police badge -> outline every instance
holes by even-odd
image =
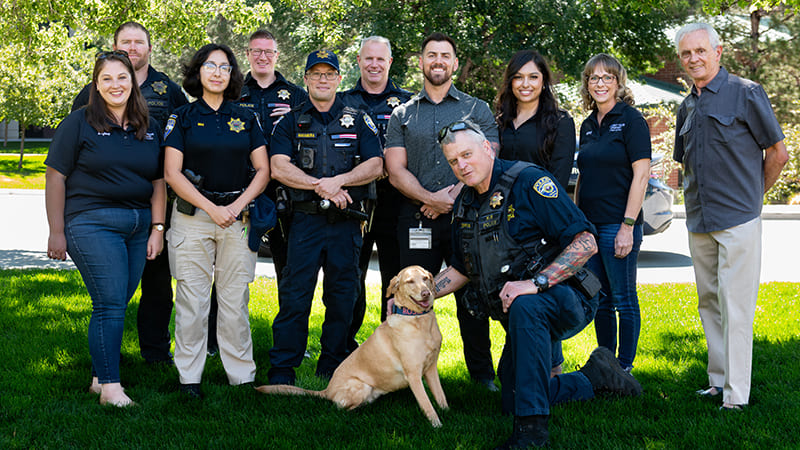
[[[501,193],[502,192],[494,192],[492,196],[489,203],[490,207],[495,208],[497,208],[502,205],[503,197]]]
[[[550,177],[544,176],[535,182],[533,188],[537,193],[546,198],[554,199],[558,197],[558,189],[556,185]]]
[[[354,126],[354,119],[352,115],[348,114],[345,114],[341,117],[340,122],[341,126],[345,128],[349,128]]]
[[[230,131],[236,132],[237,134],[245,129],[245,125],[243,121],[241,119],[237,118],[232,118],[226,123],[229,125]]]
[[[287,89],[280,89],[277,94],[279,98],[283,100],[287,100],[289,99],[291,94],[290,93]]]
[[[387,105],[391,107],[392,108],[394,108],[400,105],[401,103],[398,97],[392,96],[387,99]]]
[[[164,95],[167,91],[167,85],[165,82],[161,81],[157,81],[151,84],[152,90],[156,93],[160,95]]]

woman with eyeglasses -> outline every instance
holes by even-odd
[[[260,125],[252,112],[234,103],[239,97],[244,78],[232,51],[226,45],[208,44],[199,49],[184,70],[183,88],[197,100],[176,110],[167,123],[165,131],[166,150],[165,165],[166,180],[178,196],[167,235],[171,271],[176,280],[175,363],[179,373],[182,392],[197,398],[201,397],[200,384],[207,354],[208,321],[212,280],[216,287],[218,304],[217,331],[220,356],[231,386],[253,382],[256,371],[249,320],[249,283],[253,281],[257,254],[248,247],[249,226],[247,207],[264,189],[270,176],[264,137]]]
[[[136,81],[133,66],[124,51],[98,53],[92,76],[92,87],[87,106],[73,112],[59,124],[47,156],[45,200],[49,226],[48,257],[64,261],[68,253],[81,274],[92,301],[92,311],[88,333],[92,370],[91,392],[100,394],[100,404],[122,407],[134,404],[121,385],[119,365],[126,307],[137,288],[147,258],[151,260],[161,253],[166,200],[161,132],[156,122],[149,119],[147,106]]]
[[[568,113],[559,107],[552,89],[552,76],[546,60],[536,50],[521,50],[512,56],[507,66],[495,101],[496,119],[499,127],[501,148],[498,155],[501,159],[526,161],[534,163],[551,172],[562,187],[567,188],[573,163],[576,144],[574,121]]]
[[[636,286],[637,261],[643,234],[642,206],[649,177],[651,150],[649,126],[640,112],[634,106],[633,94],[627,86],[626,70],[617,59],[601,52],[586,63],[583,73],[581,94],[584,108],[592,113],[581,125],[578,164],[580,171],[576,200],[580,208],[598,230],[598,253],[590,259],[586,266],[600,278],[602,285],[598,310],[595,319],[595,327],[598,344],[615,352],[622,368],[628,371],[632,369],[637,347],[641,321]]]

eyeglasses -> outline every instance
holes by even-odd
[[[210,61],[206,61],[208,62],[203,63],[201,67],[205,72],[210,74],[215,73],[218,68],[222,74],[230,74],[232,71],[232,65],[228,64],[224,64],[218,65]]]
[[[278,54],[278,50],[267,49],[249,48],[248,51],[250,53],[257,58],[262,56],[262,54],[266,56],[267,57],[273,57]]]
[[[332,80],[336,78],[339,74],[339,73],[335,71],[330,72],[312,72],[306,73],[306,77],[314,81],[317,81],[321,79],[328,80]]]
[[[111,57],[121,57],[128,58],[128,53],[123,50],[114,50],[110,51],[103,51],[97,52],[95,56],[96,60],[100,60],[105,59]]]
[[[605,75],[601,76],[593,75],[588,79],[589,84],[598,84],[600,80],[602,80],[604,84],[608,84],[615,80],[617,76],[611,75]]]
[[[438,133],[438,143],[441,143],[445,138],[449,132],[453,132],[467,130],[471,130],[480,133],[480,130],[476,128],[476,126],[466,121],[456,121],[447,126],[442,128]]]

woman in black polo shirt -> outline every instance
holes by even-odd
[[[616,352],[620,366],[629,371],[633,368],[640,328],[640,315],[636,285],[637,260],[642,238],[642,218],[641,209],[649,176],[651,149],[649,128],[641,113],[633,107],[633,95],[626,85],[627,79],[626,71],[616,58],[606,54],[599,54],[588,60],[582,75],[582,95],[584,108],[592,113],[581,125],[578,164],[580,175],[576,199],[579,207],[598,230],[598,253],[587,262],[587,267],[597,274],[603,285],[600,295],[600,303],[595,319],[595,326],[598,344]]]
[[[198,100],[176,110],[167,123],[165,131],[166,150],[165,171],[166,180],[178,195],[167,236],[171,272],[176,279],[175,363],[179,373],[182,392],[200,398],[200,383],[207,353],[208,321],[212,280],[216,287],[218,306],[217,331],[220,356],[231,385],[253,382],[255,374],[248,308],[250,283],[254,278],[256,255],[248,246],[249,223],[245,207],[264,190],[269,178],[268,161],[263,133],[254,114],[232,102],[239,98],[243,77],[232,51],[225,45],[209,44],[198,50],[184,70],[183,88]]]
[[[503,159],[532,162],[544,168],[554,175],[557,181],[566,189],[573,164],[576,142],[574,121],[565,110],[559,108],[551,86],[552,76],[546,61],[539,53],[533,50],[522,50],[513,55],[507,66],[495,103],[496,117],[500,133],[501,148],[498,156]]]
[[[146,259],[153,259],[161,252],[166,195],[163,172],[160,132],[155,121],[149,119],[146,104],[140,92],[131,63],[124,51],[98,53],[92,77],[93,86],[87,106],[73,112],[58,126],[46,160],[46,206],[49,226],[48,257],[64,261],[68,252],[80,272],[92,300],[92,312],[88,332],[93,376],[90,392],[100,393],[100,403],[122,407],[132,403],[120,384],[119,361],[126,306],[138,286]]]
[[[573,164],[576,144],[575,127],[572,117],[564,110],[559,108],[552,89],[552,76],[548,65],[544,57],[534,50],[521,50],[512,56],[505,71],[502,84],[498,90],[495,106],[501,146],[499,153],[500,159],[517,160],[535,163],[553,174],[560,185],[567,188]],[[561,365],[564,360],[560,342],[553,345],[552,354],[553,375],[561,373]]]

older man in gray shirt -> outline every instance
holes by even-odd
[[[688,24],[677,33],[675,41],[680,61],[695,85],[678,110],[674,158],[684,167],[684,187],[689,244],[694,266],[699,300],[698,307],[708,346],[708,387],[697,391],[699,396],[712,397],[722,394],[722,410],[739,410],[750,401],[753,324],[759,284],[761,253],[761,210],[763,195],[775,182],[788,158],[783,135],[763,87],[753,82],[730,74],[719,65],[722,50],[716,30],[706,24]]]
[[[462,186],[455,177],[438,145],[437,134],[442,128],[460,120],[468,119],[478,125],[497,151],[499,141],[497,127],[487,103],[459,91],[452,85],[452,74],[458,67],[455,44],[451,38],[441,33],[433,33],[423,41],[419,64],[424,76],[423,90],[408,102],[394,109],[388,125],[385,147],[385,162],[390,182],[406,197],[398,209],[398,234],[401,267],[418,264],[436,275],[452,255],[450,228],[450,214],[454,201]],[[493,380],[495,376],[490,349],[488,318],[473,318],[463,304],[460,290],[456,295],[458,317],[467,367],[472,378],[492,390],[497,390]]]

